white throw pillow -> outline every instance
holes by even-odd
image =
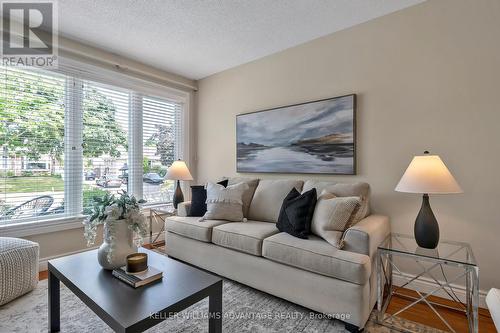
[[[234,185],[240,183],[245,183],[249,185],[249,188],[244,192],[242,196],[243,208],[243,213],[245,217],[248,217],[249,210],[254,194],[259,182],[259,179],[248,178],[242,177],[234,177],[230,178],[225,178],[228,179],[228,185]]]
[[[342,235],[346,229],[355,224],[362,201],[360,197],[337,197],[333,194],[325,191],[323,191],[319,197],[316,205],[312,221],[311,228],[312,233],[324,239],[332,245],[340,249],[343,245]]]
[[[200,221],[212,219],[234,221],[244,221],[243,210],[243,203],[242,198],[243,194],[249,187],[249,185],[245,183],[240,183],[226,187],[218,184],[210,183],[207,184],[207,211]]]

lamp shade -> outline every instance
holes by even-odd
[[[459,185],[439,156],[435,155],[422,155],[420,156],[415,156],[406,170],[396,187],[395,190],[399,192],[416,193],[439,194],[461,193],[463,192]]]
[[[165,178],[171,180],[181,180],[185,181],[189,180],[193,180],[193,178],[185,162],[181,160],[178,160],[173,162],[173,163],[168,170],[166,174]]]

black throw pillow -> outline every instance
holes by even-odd
[[[280,212],[277,224],[277,228],[282,232],[286,232],[293,236],[304,239],[307,239],[311,231],[311,223],[317,200],[316,188],[314,188],[302,194],[300,194],[294,187],[284,200]]]
[[[192,195],[191,196],[191,205],[188,216],[199,217],[204,216],[207,210],[206,199],[207,201],[207,193],[204,185],[192,185],[191,188]],[[225,187],[229,184],[227,179],[216,183]]]

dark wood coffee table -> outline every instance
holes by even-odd
[[[48,282],[49,306],[48,321],[50,333],[60,331],[60,281],[64,284],[107,324],[116,332],[141,332],[209,296],[209,332],[222,332],[222,279],[149,250],[142,248],[138,251],[148,253],[148,263],[164,272],[162,281],[135,289],[129,286],[112,276],[111,272],[102,269],[97,260],[97,250],[89,251],[48,261],[49,278]]]

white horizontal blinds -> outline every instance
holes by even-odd
[[[82,106],[83,96],[81,88],[83,84],[81,80],[77,78],[67,77],[66,81],[65,98],[65,116],[64,131],[65,135],[64,148],[64,202],[65,214],[70,216],[79,215],[82,211],[82,184],[81,180],[83,172],[82,157],[83,146],[82,129],[83,111]]]
[[[184,141],[185,135],[184,130],[185,126],[184,121],[184,105],[180,103],[176,103],[175,106],[175,149],[174,153],[176,161],[178,159],[186,160],[184,149]]]
[[[142,94],[134,92],[132,92],[129,97],[130,108],[129,111],[129,116],[130,120],[129,125],[129,182],[128,187],[130,193],[139,199],[143,199],[143,149],[142,140],[143,136],[142,129],[142,113],[143,111]]]
[[[182,105],[177,102],[156,97],[146,96],[142,99],[143,115],[142,129],[143,133],[143,141],[144,171],[146,175],[143,185],[143,194],[148,203],[171,202],[174,188],[172,181],[156,179],[153,178],[164,177],[167,169],[175,160],[181,157],[179,145],[181,133],[180,118]]]
[[[64,148],[65,134],[65,92],[66,78],[62,75],[56,75],[42,71],[34,71],[0,66],[0,189],[0,225],[9,220],[20,220],[26,218],[36,218],[50,214],[64,213],[64,166],[65,154]]]
[[[183,123],[183,105],[173,100],[150,96],[143,93],[106,84],[88,73],[62,67],[57,72],[6,67],[0,67],[0,224],[13,223],[50,218],[59,215],[72,216],[89,213],[97,198],[109,192],[115,194],[122,190],[128,191],[139,198],[143,197],[151,203],[171,202],[173,183],[162,178],[173,161],[182,157]]]
[[[107,191],[115,194],[122,190],[127,190],[128,156],[129,144],[128,146],[129,114],[130,104],[129,100],[130,92],[126,90],[86,80],[83,83],[83,97],[82,101],[83,119],[83,175],[83,213],[89,213],[97,197],[102,197]]]

